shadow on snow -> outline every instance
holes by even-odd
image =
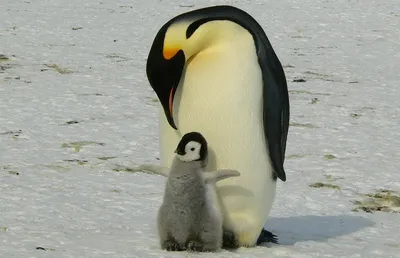
[[[327,241],[328,239],[350,234],[358,231],[364,228],[373,226],[374,224],[371,220],[358,216],[341,215],[335,216],[319,216],[310,215],[306,216],[289,217],[279,218],[275,218],[271,217],[267,222],[266,229],[277,235],[279,244],[284,245],[293,245],[298,242],[312,241],[323,242]]]

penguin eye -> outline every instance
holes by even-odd
[[[189,150],[194,151],[196,149],[193,147]]]

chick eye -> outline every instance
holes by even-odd
[[[196,149],[192,147],[190,150],[193,151]]]

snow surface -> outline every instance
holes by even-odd
[[[363,194],[373,193],[379,189],[400,190],[398,163],[400,159],[400,72],[400,5],[398,0],[375,1],[341,0],[242,1],[90,0],[0,0],[0,53],[10,58],[0,62],[0,257],[297,257],[400,257],[400,213],[354,211],[354,200],[363,201]],[[231,4],[246,10],[262,24],[286,70],[291,102],[291,120],[285,165],[288,179],[285,183],[279,182],[276,199],[266,227],[278,236],[281,244],[240,249],[234,252],[223,250],[217,254],[195,254],[166,252],[159,249],[155,221],[164,188],[164,178],[160,176],[115,170],[144,163],[158,164],[158,104],[145,76],[146,59],[153,37],[166,20],[182,12],[214,4]],[[337,185],[334,189],[327,187],[315,188],[308,185],[321,182]]]

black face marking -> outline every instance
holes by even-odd
[[[250,15],[244,11],[232,6],[221,5],[203,8],[178,15],[165,24],[157,35],[151,51],[155,53],[159,52],[159,57],[153,56],[158,61],[162,56],[162,42],[167,28],[173,23],[177,21],[192,21],[186,31],[186,37],[190,38],[201,25],[207,22],[217,20],[225,20],[237,23],[245,29],[249,31],[253,37],[257,53],[259,65],[262,71],[263,84],[263,118],[264,134],[267,141],[271,160],[274,171],[274,178],[278,178],[286,182],[286,174],[283,166],[285,157],[287,137],[288,133],[290,111],[287,84],[285,74],[282,66],[266,34],[258,22]],[[168,68],[169,72],[162,74],[157,83],[163,82],[165,85],[154,85],[150,82],[155,90],[162,91],[158,88],[165,87],[169,89],[175,87],[169,82],[177,80],[167,80],[169,84],[164,83],[165,79],[162,76],[169,77],[168,73],[172,71],[176,71],[173,76],[180,77],[184,67],[179,63],[177,68]],[[170,115],[166,110],[166,114],[171,126],[176,129]],[[155,68],[161,69],[157,62],[151,61],[149,56],[148,62],[156,63]],[[161,93],[161,97],[166,98],[165,93]],[[148,70],[152,70],[154,65],[149,67],[148,64]],[[171,63],[165,63],[165,66],[173,64]],[[163,103],[163,99],[159,100]]]
[[[199,27],[203,24],[209,20],[206,17],[205,19],[201,19],[194,22],[189,25],[186,31],[186,38],[189,39]]]
[[[172,22],[170,21],[161,28],[154,40],[147,60],[146,69],[146,74],[151,86],[157,95],[163,107],[163,109],[169,124],[175,129],[177,129],[173,116],[170,110],[170,97],[173,100],[177,87],[180,81],[185,62],[185,57],[183,51],[179,50],[175,56],[168,60],[165,59],[163,55],[163,45],[166,31]]]
[[[186,38],[189,39],[200,26],[210,21],[223,20],[230,20],[229,18],[223,17],[215,17],[213,18],[205,18],[197,20],[189,25],[186,31]]]
[[[196,160],[198,161],[202,161],[206,159],[208,152],[208,144],[206,140],[203,135],[198,132],[192,132],[185,134],[181,139],[176,149],[176,153],[180,155],[185,155],[186,153],[185,148],[188,143],[192,141],[197,142],[201,145],[200,152],[200,158]],[[191,151],[194,151],[196,149],[192,148],[191,147]]]

